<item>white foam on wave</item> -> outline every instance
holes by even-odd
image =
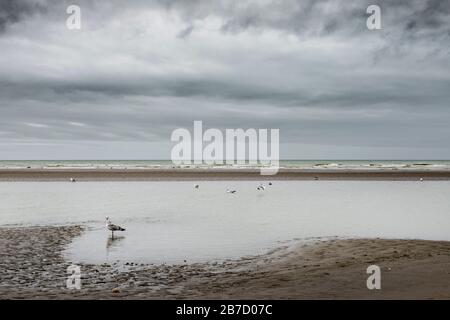
[[[170,161],[70,161],[0,161],[0,169],[25,169],[66,170],[77,169],[85,170],[128,169],[135,169],[139,170],[152,169],[235,169],[260,169],[265,166],[261,164],[256,165],[252,164],[218,164],[174,164]],[[380,161],[332,161],[328,162],[322,161],[299,161],[285,161],[281,160],[279,167],[283,169],[320,170],[406,170],[410,171],[415,170],[450,170],[450,161]]]

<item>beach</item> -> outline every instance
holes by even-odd
[[[432,170],[313,170],[285,169],[275,176],[262,176],[255,169],[0,169],[0,192],[3,198],[0,221],[0,299],[450,299],[450,251],[448,209],[449,172]],[[367,269],[372,264],[381,268],[381,290],[369,290],[366,285]],[[74,264],[81,268],[81,289],[67,289],[66,282],[68,277],[67,268]],[[128,230],[113,240],[104,226],[104,215],[109,215]],[[233,184],[240,191],[235,195],[227,194],[224,188]],[[266,183],[266,191],[256,191],[257,181]],[[193,180],[201,183],[198,190],[193,188]],[[76,183],[69,182],[74,176]]]
[[[442,170],[436,169],[432,170],[414,169],[410,170],[388,169],[367,169],[363,168],[353,169],[303,169],[281,168],[276,175],[261,175],[260,169],[230,168],[225,169],[215,168],[150,168],[146,169],[124,168],[99,169],[95,168],[86,168],[82,169],[70,168],[37,169],[33,168],[7,169],[1,168],[0,173],[0,181],[66,181],[72,178],[84,181],[191,181],[224,180],[317,180],[374,180],[382,181],[391,180],[410,181],[422,179],[433,180],[450,180],[450,170]]]
[[[21,299],[206,299],[179,311],[159,301],[143,315],[165,313],[182,317],[229,315],[266,315],[293,312],[270,303],[270,299],[423,299],[450,300],[450,55],[450,0],[360,2],[336,0],[232,1],[193,0],[107,1],[0,0],[0,300]],[[223,310],[212,306],[208,299],[224,299]],[[131,308],[102,306],[104,314]],[[292,305],[294,314],[306,315],[300,304]],[[247,298],[266,302],[241,307]]]
[[[66,289],[67,267],[72,263],[62,258],[61,251],[70,241],[84,231],[82,226],[67,226],[63,227],[40,227],[0,228],[0,299],[450,299],[450,242],[438,241],[379,239],[338,239],[322,241],[318,239],[310,244],[291,247],[282,247],[262,255],[221,262],[169,265],[136,264],[131,261],[121,268],[113,264],[81,264],[81,289]],[[366,267],[373,264],[380,265],[382,275],[381,290],[368,290],[366,286]]]

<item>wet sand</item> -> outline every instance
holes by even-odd
[[[0,169],[0,181],[66,181],[72,178],[82,181],[191,181],[214,180],[328,180],[418,180],[422,178],[426,180],[450,180],[450,171],[393,169],[357,169],[352,170],[342,169],[337,170],[329,169],[280,169],[276,175],[261,176],[259,169],[207,169],[190,168],[176,169],[116,169],[37,169],[31,168],[29,169]]]
[[[173,265],[137,265],[131,261],[120,267],[114,264],[93,265],[80,263],[82,290],[70,290],[66,288],[66,269],[71,263],[63,258],[62,251],[71,240],[83,232],[83,226],[65,226],[60,227],[28,227],[0,228],[0,299],[210,299],[415,299],[450,299],[450,242],[439,241],[374,239],[346,239],[316,240],[306,244],[280,248],[264,255],[220,262]],[[372,264],[379,265],[382,273],[381,290],[368,290],[366,286],[366,267]]]

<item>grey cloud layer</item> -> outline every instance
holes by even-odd
[[[206,126],[223,128],[248,127],[280,128],[284,142],[330,145],[386,148],[382,157],[389,158],[389,148],[409,147],[418,150],[418,157],[450,157],[450,112],[448,105],[450,98],[450,1],[389,0],[377,1],[381,8],[383,31],[369,31],[366,27],[366,8],[372,1],[294,0],[274,1],[126,1],[92,1],[8,0],[0,2],[0,136],[1,143],[77,141],[150,141],[167,143],[173,129],[192,125],[192,120],[204,120]],[[68,4],[78,4],[82,7],[83,29],[74,33],[65,29],[65,9]],[[297,155],[302,155],[300,146]]]
[[[17,0],[2,0],[0,3],[0,32],[5,30],[9,25],[16,23],[37,11],[41,12],[45,10],[44,7],[40,6],[38,3],[34,3],[29,1]]]

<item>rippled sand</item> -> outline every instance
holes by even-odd
[[[217,298],[232,299],[250,298],[295,299],[313,298],[324,299],[332,298],[353,299],[406,299],[417,298],[450,299],[450,242],[439,241],[370,239],[357,239],[317,241],[299,246],[279,248],[264,255],[220,262],[170,265],[135,264],[132,260],[123,265],[105,264],[99,265],[81,264],[82,290],[70,290],[66,288],[66,269],[71,263],[63,258],[61,252],[74,238],[83,232],[83,227],[77,226],[59,227],[0,228],[0,298],[5,299],[111,299],[122,298],[145,299],[174,299]],[[382,274],[382,290],[368,290],[366,286],[366,267],[372,264],[380,265]]]

